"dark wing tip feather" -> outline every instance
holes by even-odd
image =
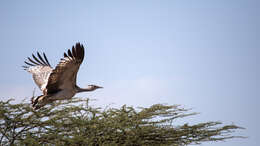
[[[84,58],[84,48],[82,44],[78,43],[76,43],[75,48],[75,54],[78,54],[76,56],[78,57],[76,58],[82,62]]]
[[[74,58],[77,58],[76,48],[73,46],[72,47],[72,54]]]
[[[64,51],[64,58],[67,57],[68,57],[66,53]]]
[[[81,63],[83,61],[84,57],[84,49],[83,45],[79,44],[81,43],[76,43],[76,44],[74,47],[73,45],[71,49],[68,49],[67,54],[65,51],[64,55],[64,59],[66,57],[70,57],[68,58],[74,59],[80,62]]]
[[[24,63],[30,66],[36,66],[33,64],[29,63],[25,61],[24,62]]]
[[[43,58],[42,56],[38,51],[37,53],[37,57],[33,54],[32,53],[32,58],[28,57],[27,56],[28,61],[24,61],[25,64],[28,65],[28,66],[21,66],[27,69],[28,67],[29,69],[29,66],[35,66],[40,65],[45,66],[49,66],[51,67],[49,62],[48,61],[47,57],[46,56],[44,52],[43,54]]]
[[[26,70],[30,67],[27,66],[22,66],[23,69]]]
[[[39,65],[41,64],[37,63],[34,61],[29,57],[26,58],[30,61],[30,62],[34,64],[33,66],[35,65]]]
[[[48,66],[48,65],[44,59],[42,57],[38,51],[37,54],[38,57],[44,65]]]
[[[45,60],[48,65],[48,66],[52,67],[51,66],[44,52],[43,55],[45,59]]]
[[[69,57],[73,58],[73,56],[70,50],[71,49],[68,49],[68,53]]]
[[[43,63],[39,60],[38,59],[38,58],[33,55],[35,54],[32,54],[32,56],[35,60],[35,61],[41,65],[44,65],[44,63]]]

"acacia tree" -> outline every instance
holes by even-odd
[[[135,108],[125,105],[120,108],[111,108],[103,109],[99,107],[93,107],[89,105],[89,99],[72,98],[74,99],[61,102],[56,102],[50,105],[44,107],[36,111],[31,108],[30,104],[23,103],[15,104],[9,100],[0,102],[0,145],[86,145],[127,145],[131,146],[146,145],[166,145],[179,146],[193,144],[199,144],[210,141],[222,141],[228,139],[242,137],[232,135],[234,131],[242,128],[233,124],[229,125],[224,125],[220,122],[207,122],[191,125],[187,124],[181,125],[175,125],[175,120],[189,116],[193,116],[197,114],[188,109],[183,108],[178,105],[167,105],[157,104],[147,108]]]

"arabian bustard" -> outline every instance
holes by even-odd
[[[31,58],[28,57],[28,61],[25,61],[25,66],[22,67],[30,73],[31,73],[35,82],[43,93],[43,95],[38,96],[36,99],[32,98],[32,105],[34,109],[38,109],[49,103],[51,103],[56,100],[71,99],[76,93],[92,91],[102,87],[94,85],[89,85],[88,88],[81,88],[78,86],[76,84],[77,73],[82,62],[84,58],[84,46],[79,43],[75,43],[77,44],[71,48],[73,49],[68,49],[67,53],[64,53],[64,57],[60,61],[58,65],[53,69],[50,64],[44,52],[42,56],[38,51],[37,53],[38,59],[33,53]]]

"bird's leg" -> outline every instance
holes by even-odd
[[[42,96],[38,96],[34,101],[32,98],[32,105],[33,103],[32,107],[35,109],[40,109],[38,108],[42,107],[48,103],[47,100],[48,102],[48,97],[50,96],[46,95],[40,95]]]
[[[38,102],[39,98],[43,97],[45,95],[40,95],[42,96],[38,96],[35,100],[34,97],[31,99],[31,101],[33,105],[33,108]]]
[[[31,98],[31,104],[34,104],[35,98],[34,100],[34,96],[32,97]]]

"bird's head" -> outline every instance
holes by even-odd
[[[100,88],[104,88],[103,87],[95,85],[88,85],[90,90],[95,90]]]

